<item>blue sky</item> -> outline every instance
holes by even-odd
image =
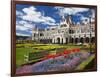
[[[48,6],[42,6],[34,5],[36,6],[31,5],[17,4],[16,7],[16,34],[19,35],[27,36],[31,36],[32,32],[32,27],[34,27],[34,25],[38,27],[39,28],[44,28],[42,29],[52,26],[58,26],[59,22],[60,23],[62,15],[63,16],[66,18],[68,15],[72,15],[72,20],[74,24],[79,24],[85,20],[87,19],[87,21],[89,20],[90,10],[89,8],[82,8],[68,7]],[[91,17],[93,18],[93,13]]]

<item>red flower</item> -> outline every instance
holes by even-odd
[[[78,48],[74,49],[73,48],[72,52],[79,52],[81,50]]]
[[[69,52],[66,50],[62,53],[67,54]]]
[[[52,55],[52,57],[54,60],[56,56],[54,55]]]
[[[51,55],[47,55],[46,58],[47,59],[51,58]]]
[[[72,52],[75,52],[76,50],[77,49],[72,49]]]
[[[80,48],[77,48],[77,52],[80,52]]]
[[[77,47],[76,52],[79,52],[81,50],[78,48]]]

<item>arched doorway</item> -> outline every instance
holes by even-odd
[[[70,39],[70,43],[73,43],[74,42],[74,38],[71,37]]]
[[[80,42],[83,43],[84,43],[84,38],[80,38]]]
[[[50,43],[52,43],[52,39],[48,39],[50,40]]]
[[[72,38],[70,36],[69,41],[70,44],[72,42]]]
[[[66,38],[66,44],[68,44],[68,38]]]
[[[75,43],[78,43],[78,38],[75,38]]]
[[[85,42],[88,43],[89,43],[89,37],[84,38],[86,39]]]
[[[74,38],[72,38],[72,43],[74,43]]]
[[[57,43],[60,44],[60,38],[57,38]]]
[[[95,37],[92,37],[91,39],[91,43],[95,43]]]
[[[62,45],[63,43],[63,37],[62,39]]]

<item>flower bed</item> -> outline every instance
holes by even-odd
[[[61,53],[60,53],[53,55],[48,55],[43,58],[41,58],[42,61],[36,63],[31,65],[25,65],[21,67],[16,70],[16,74],[29,73],[41,72],[45,72],[60,71],[71,71],[75,69],[78,65],[87,59],[90,55],[88,52],[80,52],[80,49],[74,49],[72,50],[65,50]]]

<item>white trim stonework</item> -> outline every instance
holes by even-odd
[[[73,24],[72,20],[71,19],[71,15],[70,15],[65,18],[67,19],[63,18],[59,25],[52,26],[48,28],[43,29],[39,29],[35,26],[32,30],[32,40],[37,41],[41,43],[48,43],[57,44],[61,44],[76,43],[89,43],[90,38],[91,36],[91,42],[94,42],[95,36],[95,22],[88,23],[84,22],[86,23],[77,24]]]

